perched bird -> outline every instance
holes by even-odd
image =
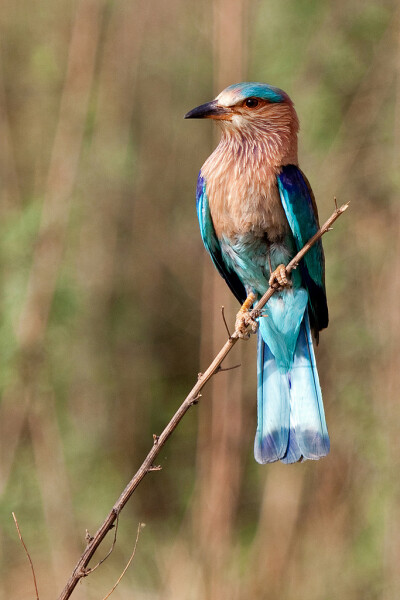
[[[297,146],[298,118],[291,99],[284,91],[266,84],[253,82],[232,85],[221,92],[215,99],[188,112],[184,118],[207,118],[216,120],[222,131],[220,143],[201,168],[197,186],[197,210],[202,239],[216,267],[242,306],[236,322],[244,338],[250,326],[255,332],[257,324],[249,319],[248,309],[272,286],[278,289],[266,306],[265,312],[258,320],[258,385],[257,389],[258,421],[254,447],[255,458],[260,464],[280,460],[285,463],[321,458],[328,453],[330,448],[311,332],[318,343],[318,331],[328,326],[328,312],[325,289],[324,256],[321,241],[314,244],[290,279],[284,267],[319,227],[317,209],[310,185],[298,165]]]

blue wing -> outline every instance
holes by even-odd
[[[299,168],[293,165],[287,165],[282,168],[277,180],[281,199],[298,251],[316,233],[319,227],[317,210],[314,197],[309,183]],[[309,297],[310,317],[311,325],[317,335],[318,331],[328,326],[328,311],[325,288],[325,278],[324,255],[320,239],[308,252],[300,264],[300,268],[304,286],[308,289]]]
[[[200,227],[201,235],[205,248],[209,253],[216,268],[227,283],[229,287],[241,304],[246,298],[246,292],[244,286],[235,272],[227,266],[223,258],[220,244],[215,232],[210,211],[206,190],[206,183],[200,171],[197,184],[196,199],[197,213]]]

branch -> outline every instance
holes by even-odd
[[[239,333],[236,329],[215,357],[205,372],[199,375],[198,380],[183,402],[160,435],[153,437],[153,446],[140,467],[120,496],[96,533],[87,545],[58,599],[59,600],[66,600],[70,597],[78,582],[90,572],[87,567],[93,555],[111,529],[120,512],[124,507],[135,490],[148,473],[158,469],[154,467],[154,461],[164,445],[191,406],[197,403],[201,396],[200,392],[207,382],[219,369],[221,364],[238,340]],[[332,228],[332,225],[341,214],[348,208],[348,203],[337,209],[326,222],[289,263],[286,268],[289,273],[298,266],[299,262],[319,238]],[[259,315],[261,310],[272,296],[276,290],[270,287],[250,313],[255,319]]]

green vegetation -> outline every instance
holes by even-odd
[[[235,80],[262,80],[285,89],[295,101],[301,123],[300,162],[314,189],[322,221],[332,213],[334,195],[340,204],[351,201],[351,208],[325,239],[330,326],[321,336],[318,360],[332,446],[331,454],[320,462],[301,465],[259,467],[251,456],[256,417],[254,341],[238,344],[228,362],[242,362],[242,369],[217,375],[171,439],[160,459],[163,470],[146,478],[121,516],[117,548],[107,562],[75,590],[73,598],[101,599],[116,581],[132,550],[138,521],[146,522],[135,559],[113,598],[208,600],[390,600],[400,597],[399,383],[400,213],[400,106],[399,9],[394,2],[266,0],[251,3],[244,0],[58,1],[2,0],[0,18],[0,600],[33,597],[31,575],[10,514],[14,510],[34,562],[42,599],[57,597],[84,545],[85,529],[94,532],[152,444],[152,433],[159,433],[225,336],[219,308],[224,304],[231,323],[237,306],[203,250],[194,209],[196,174],[216,139],[212,124],[184,122],[183,114]]]

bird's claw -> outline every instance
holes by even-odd
[[[251,333],[256,333],[258,326],[258,324],[254,318],[250,314],[249,310],[252,305],[256,299],[256,295],[254,292],[250,292],[241,307],[236,317],[235,326],[235,330],[239,338],[244,339],[249,339]]]
[[[256,333],[258,328],[258,324],[256,320],[251,316],[249,311],[240,309],[237,314],[235,324],[235,330],[237,333],[239,338],[246,340],[250,338],[250,333]]]
[[[283,289],[292,285],[291,281],[288,279],[288,275],[284,264],[280,264],[271,274],[269,281],[269,286],[279,291]]]

